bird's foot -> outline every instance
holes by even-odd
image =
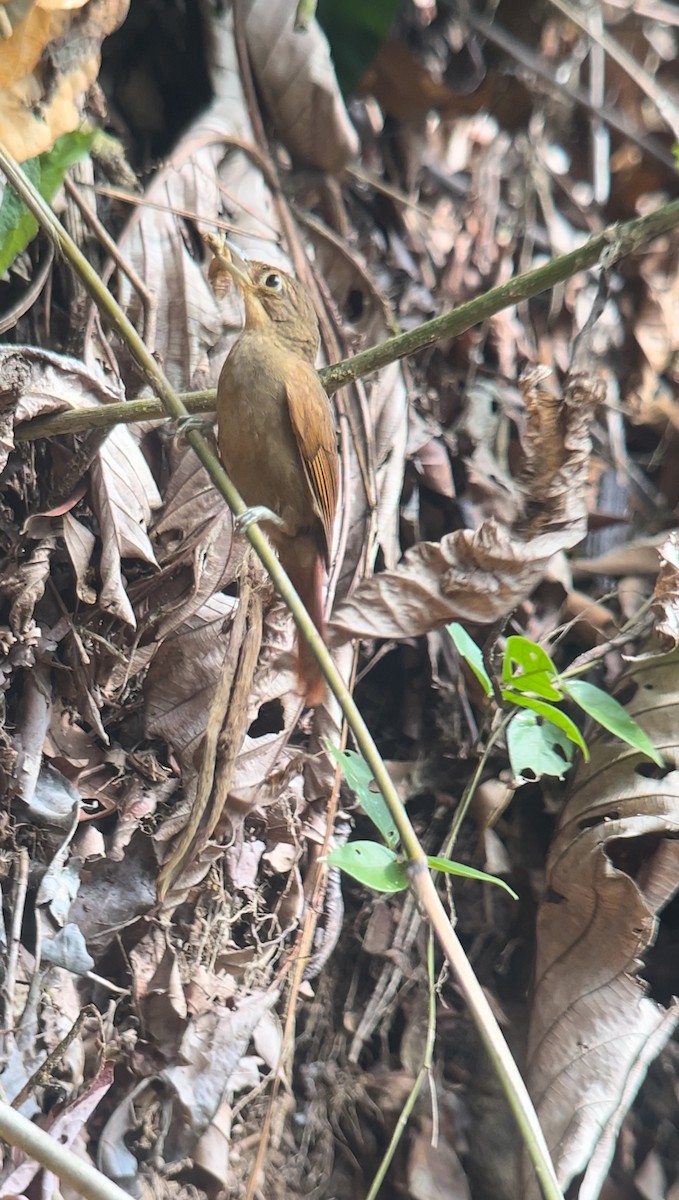
[[[214,440],[214,431],[215,417],[202,413],[194,413],[194,414],[178,419],[175,424],[175,435],[178,440],[185,440],[187,433],[193,431],[197,431],[201,433],[205,436]]]
[[[235,528],[238,534],[244,535],[252,525],[263,521],[268,522],[284,529],[285,523],[281,518],[269,508],[260,505],[251,507],[245,510],[235,521]]]

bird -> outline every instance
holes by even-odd
[[[330,403],[314,366],[320,343],[318,319],[307,288],[278,267],[245,259],[229,246],[222,246],[218,265],[226,270],[237,286],[244,305],[244,326],[222,366],[217,389],[217,436],[222,463],[248,508],[239,528],[255,520],[262,521],[282,564],[320,634],[324,634],[323,585],[325,569],[329,569],[339,485],[339,463],[335,425]],[[326,685],[315,657],[298,632],[296,644],[296,673],[299,693],[309,707],[323,703]]]

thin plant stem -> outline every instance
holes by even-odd
[[[598,265],[609,268],[621,258],[637,250],[657,236],[667,233],[679,225],[679,200],[675,200],[643,217],[613,226],[584,242],[582,246],[543,265],[523,273],[476,298],[410,330],[387,339],[379,344],[321,370],[319,375],[329,396],[346,385],[427,347],[444,338],[458,336],[510,306],[533,297],[580,272]],[[169,415],[161,400],[148,398],[39,417],[18,426],[15,432],[18,441],[87,429],[95,424],[105,426],[123,422],[160,419]],[[215,389],[207,389],[200,392],[179,394],[189,413],[215,411]],[[87,270],[95,275],[88,263]]]
[[[366,1196],[366,1200],[375,1200],[412,1114],[418,1096],[426,1079],[432,1077],[433,1059],[436,1029],[436,991],[433,932],[430,925],[428,933],[427,946],[428,1013],[425,1045],[422,1063],[401,1111],[388,1146],[385,1152]],[[433,1124],[437,1128],[436,1113],[434,1107]]]
[[[0,1099],[0,1138],[11,1145],[19,1148],[28,1156],[67,1184],[76,1192],[87,1200],[130,1200],[130,1196],[108,1178],[87,1162],[80,1158],[4,1101]]]
[[[463,822],[466,816],[475,791],[479,783],[492,749],[503,735],[511,719],[515,714],[516,710],[504,714],[495,729],[491,730],[482,753],[478,757],[477,764],[464,790],[459,804],[456,809],[448,836],[444,845],[443,856],[450,858]]]

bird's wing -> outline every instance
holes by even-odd
[[[325,537],[325,557],[328,562],[332,541],[332,533],[339,488],[339,470],[335,428],[329,401],[315,370],[303,360],[295,359],[286,374],[285,390],[291,422],[313,499],[315,509],[322,523]]]

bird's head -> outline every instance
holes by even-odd
[[[318,320],[307,290],[288,274],[274,266],[241,258],[231,247],[227,247],[228,255],[221,260],[240,290],[244,304],[246,329],[270,330],[284,343],[311,362],[315,361],[320,342]]]

